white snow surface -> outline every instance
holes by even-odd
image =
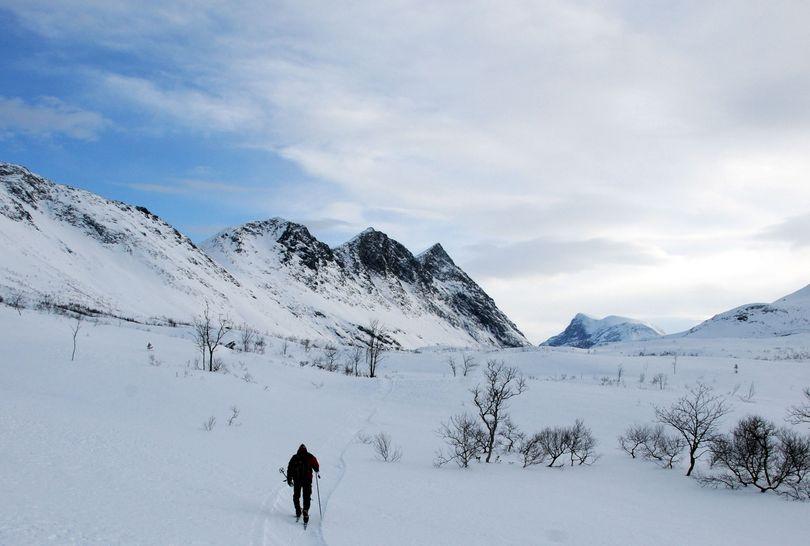
[[[709,338],[738,338],[782,336],[806,332],[810,332],[810,285],[779,299],[772,303],[759,303],[743,305],[717,315],[687,331],[676,335],[683,336]]]
[[[476,360],[501,359],[520,368],[528,379],[529,391],[511,401],[510,414],[526,432],[583,419],[598,440],[599,460],[590,467],[524,469],[508,457],[491,464],[475,463],[467,471],[452,466],[433,468],[433,455],[442,444],[434,431],[452,414],[471,409],[469,390],[481,380],[480,368],[469,377],[452,377],[445,359],[462,355],[454,350],[386,353],[379,379],[349,377],[308,366],[323,350],[294,344],[269,337],[265,355],[219,350],[228,371],[208,374],[191,366],[197,352],[185,328],[146,326],[108,319],[86,320],[78,334],[76,360],[70,362],[72,318],[0,306],[0,544],[51,544],[454,545],[525,544],[630,545],[805,544],[810,530],[807,505],[748,490],[731,491],[702,487],[682,469],[664,470],[651,463],[632,459],[617,448],[616,438],[628,424],[653,421],[653,406],[669,404],[698,380],[724,394],[754,384],[756,394],[749,404],[732,397],[734,410],[723,423],[727,430],[739,416],[756,413],[783,424],[786,408],[801,401],[801,389],[810,384],[810,334],[735,341],[676,337],[604,346],[592,351],[547,347],[475,352]],[[302,441],[320,459],[322,518],[314,496],[309,530],[293,522],[291,493],[278,472]],[[405,454],[399,463],[382,463],[359,437],[387,431]],[[651,387],[648,379],[660,371],[669,377],[666,390]],[[602,377],[615,378],[620,364],[625,378],[620,385],[603,386]],[[234,427],[226,424],[233,404],[241,411]],[[210,433],[200,427],[210,415],[217,419]],[[637,382],[644,371],[648,382]],[[673,352],[680,355],[673,369]]]

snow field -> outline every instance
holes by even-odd
[[[273,339],[264,356],[219,350],[231,373],[208,373],[188,368],[197,353],[184,330],[86,322],[80,331],[76,361],[70,363],[71,319],[25,311],[22,316],[0,305],[0,491],[0,544],[567,544],[803,544],[810,529],[807,505],[749,491],[704,489],[677,469],[671,471],[631,458],[618,449],[615,438],[631,423],[653,420],[653,405],[670,403],[697,379],[712,385],[721,393],[746,391],[752,382],[757,392],[749,404],[734,397],[734,413],[723,422],[727,430],[738,417],[755,412],[782,423],[787,406],[800,402],[802,388],[810,384],[810,362],[755,360],[777,343],[804,351],[806,336],[738,343],[746,359],[724,355],[715,344],[707,356],[680,356],[674,375],[671,356],[627,357],[644,344],[615,345],[592,352],[546,348],[475,353],[480,364],[493,357],[522,368],[530,389],[511,403],[511,416],[526,433],[582,418],[597,438],[600,458],[592,467],[523,469],[508,458],[497,464],[433,468],[433,455],[442,443],[434,431],[452,414],[471,409],[469,389],[479,381],[480,367],[472,377],[452,377],[444,359],[453,352],[387,353],[379,379],[350,378],[297,364],[317,356],[292,343],[289,357],[280,357],[280,341]],[[320,518],[314,493],[310,528],[305,531],[292,518],[291,492],[277,471],[303,441],[322,464],[321,496],[325,519]],[[356,435],[387,431],[405,454],[399,463],[382,463]],[[684,340],[680,350],[702,354],[706,340]],[[650,377],[659,372],[669,375],[665,391],[649,385]],[[602,385],[602,377],[615,378],[621,363],[624,384]],[[231,405],[239,406],[238,426],[226,426]],[[161,366],[150,366],[146,344],[151,342]],[[212,414],[218,421],[209,433],[200,426]],[[245,370],[253,377],[253,384],[241,380]],[[647,372],[645,385],[637,383],[640,372]]]

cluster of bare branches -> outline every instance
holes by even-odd
[[[208,302],[206,302],[203,312],[200,316],[194,319],[192,326],[192,333],[194,341],[202,355],[202,363],[203,369],[206,369],[206,356],[207,358],[207,371],[215,371],[214,354],[218,347],[222,345],[223,339],[232,327],[231,321],[227,317],[223,316],[214,317],[210,309]]]
[[[712,439],[710,447],[711,467],[720,469],[720,472],[700,477],[701,482],[710,485],[719,485],[732,488],[753,486],[762,492],[772,491],[796,500],[808,499],[810,495],[810,439],[784,427],[780,428],[773,423],[759,416],[749,416],[740,420],[730,434],[719,435]]]
[[[566,427],[562,426],[548,427],[533,435],[522,439],[518,445],[518,451],[521,456],[524,467],[546,463],[548,467],[563,466],[566,462],[560,463],[563,458],[573,466],[593,463],[597,457],[595,453],[596,441],[590,429],[584,425],[584,422],[578,419],[573,426]]]
[[[462,413],[451,417],[447,423],[442,424],[437,434],[447,443],[447,451],[441,450],[437,452],[434,461],[435,466],[442,466],[452,461],[462,468],[467,468],[472,460],[480,460],[485,442],[486,434],[479,422],[474,416],[468,413]]]
[[[370,442],[378,458],[379,459],[384,462],[398,462],[402,457],[402,450],[401,446],[395,445],[392,442],[391,436],[384,432],[379,432],[370,439]]]
[[[681,458],[687,442],[681,435],[673,434],[667,434],[663,426],[659,424],[655,426],[644,424],[629,427],[625,433],[618,438],[620,447],[634,458],[640,456],[646,459],[658,461],[665,468],[672,468]]]
[[[794,424],[810,424],[810,387],[806,387],[803,392],[805,397],[805,403],[791,407],[789,410],[788,420]]]
[[[447,363],[454,377],[460,372],[462,376],[466,377],[479,366],[473,356],[465,353],[461,357],[460,367],[459,365],[454,357],[452,356],[447,357]]]

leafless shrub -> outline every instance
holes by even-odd
[[[258,354],[264,354],[266,349],[266,341],[264,337],[260,335],[258,335],[254,343],[254,351]]]
[[[689,455],[689,465],[686,475],[690,476],[694,468],[696,461],[705,451],[706,443],[711,441],[716,435],[720,419],[730,411],[723,397],[715,394],[711,387],[699,382],[669,408],[655,408],[656,418],[660,423],[674,428],[676,432],[682,436],[686,442]]]
[[[667,388],[668,380],[668,376],[661,371],[653,376],[651,382],[653,386],[658,386],[660,390],[664,390]]]
[[[435,466],[441,466],[454,460],[459,467],[467,468],[470,462],[475,459],[480,460],[482,453],[482,448],[485,443],[486,433],[474,416],[465,413],[451,417],[448,423],[443,423],[437,434],[448,444],[448,452],[441,450],[437,452],[434,461]]]
[[[231,414],[228,418],[227,422],[228,426],[234,426],[240,414],[240,409],[236,406],[234,405],[230,407],[231,413]]]
[[[590,464],[597,458],[594,452],[596,445],[596,441],[590,429],[584,425],[582,420],[577,419],[573,427],[570,427],[568,435],[569,439],[569,443],[568,447],[571,467],[576,463],[579,465]]]
[[[20,317],[21,315],[21,311],[25,306],[25,300],[23,295],[19,293],[10,295],[8,300],[7,305],[13,309],[17,310]]]
[[[503,448],[506,453],[511,453],[520,443],[523,439],[524,435],[513,421],[507,415],[498,431],[499,443]]]
[[[257,330],[244,323],[241,328],[238,347],[243,352],[251,352],[254,350],[257,337]]]
[[[287,356],[289,348],[289,344],[288,340],[284,339],[280,347],[280,352],[281,356]]]
[[[352,351],[350,352],[348,361],[348,365],[351,366],[353,376],[360,376],[360,363],[362,362],[364,353],[362,347],[354,347]]]
[[[684,450],[687,446],[686,440],[682,436],[674,434],[667,434],[663,426],[659,425],[649,428],[649,437],[645,439],[642,448],[643,456],[648,459],[657,461],[665,468],[671,469],[681,458]]]
[[[805,403],[791,407],[789,410],[788,420],[794,424],[800,424],[805,423],[810,424],[810,387],[806,387],[803,392],[805,397]]]
[[[462,374],[465,378],[476,369],[479,365],[471,355],[463,354],[462,357]]]
[[[324,366],[326,370],[332,372],[337,371],[338,367],[337,360],[338,352],[338,348],[330,344],[325,347],[324,352],[324,358],[325,362]]]
[[[204,421],[202,425],[202,429],[205,431],[212,431],[214,427],[216,422],[216,418],[213,416],[209,416],[208,420]]]
[[[458,376],[457,375],[457,365],[455,360],[453,356],[448,356],[446,360],[449,367],[454,377]]]
[[[71,357],[71,361],[74,361],[77,347],[77,337],[82,325],[83,321],[83,315],[77,315],[74,320],[73,326],[71,328],[73,345]]]
[[[308,339],[303,339],[301,343],[305,353],[307,353],[310,351],[312,344],[311,340],[307,338]]]
[[[571,442],[569,429],[565,427],[547,427],[537,434],[537,441],[543,454],[543,462],[547,457],[549,460],[548,467],[563,466],[556,464],[558,460],[569,451],[569,446]]]
[[[701,477],[701,483],[712,485],[720,485],[731,488],[753,486],[761,492],[773,491],[797,499],[804,498],[808,490],[808,475],[810,475],[810,438],[804,437],[786,428],[779,428],[773,423],[759,416],[749,416],[740,420],[730,435],[719,435],[712,439],[710,451],[712,468],[720,468],[722,472]]]
[[[618,441],[621,448],[633,458],[638,454],[643,454],[644,446],[650,439],[652,435],[652,426],[646,425],[634,425],[626,429],[625,433],[618,437]]]
[[[254,378],[252,376],[249,372],[245,371],[244,375],[242,376],[242,380],[247,383],[252,383],[254,382]]]
[[[401,446],[393,446],[390,435],[384,432],[380,432],[371,439],[371,444],[376,454],[377,458],[384,462],[396,462],[400,460],[402,456],[402,451]]]
[[[739,400],[745,403],[752,403],[756,394],[755,386],[753,382],[751,382],[748,390],[744,393],[737,396]]]
[[[471,392],[473,396],[473,402],[487,434],[484,449],[486,456],[485,461],[490,462],[493,454],[498,446],[498,428],[507,418],[508,400],[523,393],[527,388],[525,380],[516,367],[506,366],[503,361],[490,360],[484,373],[484,384],[476,386]]]
[[[524,436],[519,443],[517,447],[517,451],[521,456],[521,460],[524,468],[533,465],[542,464],[546,457],[546,453],[541,442],[541,436],[539,432],[528,437]]]

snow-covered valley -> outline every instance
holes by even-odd
[[[77,336],[75,361],[71,361],[73,318],[0,305],[0,460],[0,544],[594,544],[804,544],[810,529],[807,504],[753,491],[706,488],[684,474],[682,466],[668,471],[649,461],[634,460],[618,448],[616,438],[629,424],[653,421],[653,406],[668,405],[699,380],[730,399],[734,411],[723,419],[722,430],[729,430],[737,418],[754,412],[783,425],[787,408],[802,401],[802,389],[810,384],[810,334],[757,339],[668,339],[608,345],[592,350],[547,347],[483,351],[470,354],[481,364],[494,358],[518,367],[527,379],[528,390],[510,403],[514,422],[527,432],[582,419],[596,437],[599,458],[592,466],[522,468],[516,457],[504,454],[498,462],[434,468],[434,455],[444,444],[435,431],[450,415],[472,408],[469,390],[482,380],[482,365],[467,377],[452,375],[446,359],[461,360],[461,351],[386,352],[378,379],[353,377],[312,367],[325,350],[269,337],[264,355],[218,349],[226,370],[214,373],[193,369],[197,353],[189,329],[139,325],[107,318],[84,321]],[[278,472],[302,441],[320,458],[322,519],[313,498],[313,518],[306,532],[292,517],[291,492]],[[385,431],[404,452],[400,462],[383,463],[361,439]],[[649,382],[657,374],[667,375],[664,386]],[[210,432],[201,426],[212,416],[217,420]],[[229,427],[232,405],[240,414]],[[341,349],[338,362],[350,357]]]

